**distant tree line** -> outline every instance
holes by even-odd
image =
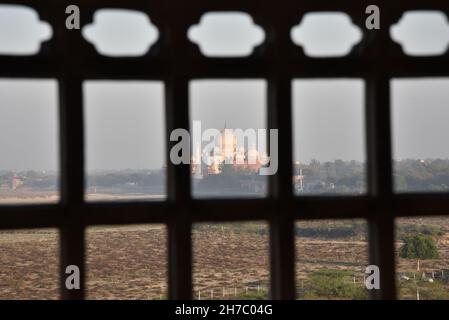
[[[353,194],[361,194],[366,192],[366,164],[362,162],[337,160],[330,162],[321,162],[317,160],[313,160],[308,163],[303,163],[294,166],[293,175],[303,174],[303,185],[304,189],[300,192],[315,194],[319,193],[334,194],[348,193]],[[399,191],[431,191],[436,192],[449,190],[449,159],[426,159],[420,160],[410,159],[393,162],[395,188]],[[166,179],[165,170],[119,170],[106,172],[95,172],[88,175],[88,186],[108,187],[121,186],[128,184],[139,186],[159,186],[165,184]],[[217,175],[205,175],[199,183],[198,188],[208,189],[239,188],[242,181],[248,181],[259,182],[266,181],[266,177],[260,175],[256,172],[243,167],[239,168],[231,165],[221,164],[221,173]],[[23,171],[18,174],[26,186],[34,188],[51,188],[57,186],[57,173],[30,171]],[[11,178],[11,171],[0,171],[0,184],[8,183]]]
[[[304,190],[301,192],[308,193],[363,193],[366,188],[366,175],[365,164],[357,161],[350,161],[336,160],[332,162],[321,162],[317,160],[313,160],[308,164],[300,164],[294,166],[294,174],[298,176],[301,172],[304,177]]]
[[[354,221],[346,224],[336,225],[330,225],[326,224],[315,226],[300,225],[295,228],[297,237],[301,237],[311,238],[330,239],[360,238],[361,239],[365,238],[366,234],[366,227],[364,223]]]
[[[398,161],[394,163],[394,167],[395,177],[394,175],[395,186],[398,191],[447,191],[449,188],[449,159],[428,159],[420,160],[408,159],[406,160]]]
[[[317,160],[313,160],[306,164],[302,163],[294,166],[294,174],[299,175],[301,171],[304,178],[304,193],[347,193],[360,194],[366,192],[366,166],[364,162],[336,160],[332,162],[321,162]],[[395,190],[400,191],[431,191],[436,192],[449,190],[449,159],[407,159],[393,162]]]
[[[58,186],[58,177],[56,173],[52,172],[48,172],[28,170],[15,173],[17,177],[21,180],[23,184],[21,186],[22,188],[26,188],[38,190],[47,190],[55,191]],[[3,171],[0,175],[0,185],[10,185],[12,182],[12,178],[14,173],[9,171]]]

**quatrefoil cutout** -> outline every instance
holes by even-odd
[[[292,28],[291,33],[292,40],[295,44],[304,48],[304,52],[307,56],[314,57],[337,57],[347,55],[351,50],[353,46],[361,41],[362,37],[362,33],[359,27],[355,26],[347,14],[340,12],[325,12],[323,13],[313,12],[306,14],[300,24]]]
[[[449,25],[447,17],[443,12],[437,11],[407,11],[403,16],[399,22],[390,28],[390,35],[393,40],[401,45],[405,54],[413,56],[421,56],[440,55],[446,53],[449,43]]]
[[[52,35],[52,29],[49,23],[40,20],[36,11],[30,7],[18,5],[0,5],[0,54],[11,55],[32,55],[38,53],[41,47],[41,43],[50,39]]]
[[[260,26],[256,25],[250,15],[242,12],[210,12],[203,15],[199,24],[191,27],[188,32],[188,38],[193,42],[199,45],[202,54],[211,57],[241,57],[250,55],[253,51],[255,47],[263,43],[265,36],[264,30]]]
[[[94,23],[87,25],[83,28],[82,33],[85,39],[94,45],[98,53],[105,56],[118,57],[132,57],[141,56],[147,53],[152,45],[157,41],[159,34],[157,27],[152,24],[148,16],[142,12],[133,10],[117,9],[100,9],[95,12],[94,17]]]

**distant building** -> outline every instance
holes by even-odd
[[[24,186],[24,180],[18,175],[14,172],[9,173],[9,174],[2,176],[0,187],[0,190],[9,191],[14,191],[21,187],[23,184]]]
[[[305,175],[304,177],[302,169],[300,166],[299,160],[295,162],[293,178],[293,183],[297,191],[304,191],[304,181]]]
[[[24,183],[23,179],[19,177],[16,173],[12,173],[11,184],[11,190],[15,191],[24,184]]]
[[[223,164],[230,164],[235,169],[245,169],[254,172],[258,172],[262,165],[261,160],[266,162],[267,156],[261,157],[255,145],[249,147],[247,151],[243,146],[237,146],[237,137],[234,133],[233,129],[229,129],[225,127],[220,132],[217,140],[219,143],[207,154],[201,152],[201,148],[198,143],[194,149],[192,157],[192,164],[191,168],[194,178],[201,178],[205,175],[215,175],[221,173]],[[206,160],[207,165],[201,161],[202,157]]]
[[[192,157],[191,166],[191,172],[193,176],[194,179],[202,179],[203,177],[203,170],[201,152],[201,148],[199,143],[197,143],[194,148]]]

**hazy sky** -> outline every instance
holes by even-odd
[[[87,169],[127,169],[160,168],[165,161],[163,149],[165,145],[163,108],[163,84],[158,82],[128,81],[89,81],[84,87]],[[296,80],[293,84],[293,116],[295,139],[295,158],[305,163],[313,158],[323,161],[338,159],[365,160],[364,120],[364,85],[361,79],[321,80]],[[57,121],[57,82],[52,80],[18,80],[0,79],[0,169],[15,169],[55,170],[58,166]],[[425,79],[394,80],[392,90],[393,119],[395,156],[399,158],[448,158],[449,118],[449,79]],[[265,128],[266,84],[264,80],[214,81],[201,81],[191,82],[190,113],[192,120],[202,120],[203,129],[210,127],[221,129],[226,121],[228,128]],[[245,54],[261,42],[261,28],[255,28],[247,17],[227,15],[223,17],[203,19],[200,26],[190,31],[188,37],[196,41],[205,40],[200,49],[207,54]],[[142,52],[157,39],[157,29],[150,27],[145,17],[133,15],[127,18],[116,13],[110,17],[98,15],[95,20],[105,22],[102,28],[91,27],[83,34],[90,40],[99,40],[98,48],[102,53],[109,50],[111,55]],[[296,44],[306,44],[306,52],[310,54],[329,54],[329,50],[341,44],[335,54],[345,53],[359,38],[359,31],[350,27],[349,20],[341,16],[329,15],[320,21],[312,14],[303,29],[293,29],[292,36]],[[9,6],[0,6],[0,53],[13,52],[24,54],[36,51],[41,41],[49,38],[51,34],[48,24],[38,24],[37,16],[28,10],[14,10]],[[410,15],[392,33],[393,39],[407,39],[406,52],[414,54],[443,51],[449,42],[449,25],[444,16],[439,15],[415,17]],[[338,37],[340,42],[329,45],[329,39]],[[113,33],[108,35],[108,26],[115,26]],[[325,32],[327,26],[331,32]]]
[[[57,82],[49,80],[7,80],[1,79],[0,85],[0,169],[33,169],[44,170],[57,168],[57,153],[58,149],[57,140]]]
[[[364,107],[364,81],[355,79],[340,79],[338,80],[295,80],[293,84],[293,98],[294,142],[296,159],[302,161],[309,161],[313,159],[323,160],[344,159],[365,160]]]
[[[84,101],[85,106],[87,165],[87,170],[104,169],[137,169],[160,168],[164,161],[164,150],[165,146],[163,138],[165,127],[163,92],[164,88],[162,82],[128,81],[113,82],[109,81],[90,81],[85,83],[83,88],[85,96]]]

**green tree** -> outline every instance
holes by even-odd
[[[407,236],[404,240],[404,244],[400,250],[400,255],[402,258],[413,259],[433,259],[439,256],[437,247],[435,241],[432,237],[422,234],[416,234],[418,235]]]

